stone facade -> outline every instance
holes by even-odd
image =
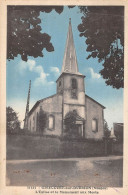
[[[88,138],[95,139],[99,139],[103,138],[104,134],[104,107],[94,100],[88,96],[86,95],[86,115],[87,119],[86,117],[85,130],[85,137]],[[94,119],[97,123],[97,130],[95,131],[93,131],[92,126],[92,122]]]
[[[54,95],[44,99],[38,101],[30,111],[25,119],[27,129],[33,132],[38,132],[38,116],[41,109],[46,113],[47,117],[47,124],[43,133],[46,135],[66,136],[66,126],[65,121],[70,119],[75,118],[74,126],[70,130],[70,136],[74,135],[75,136],[80,135],[78,136],[82,138],[93,139],[102,139],[104,135],[104,108],[106,108],[85,94],[85,90],[84,81],[85,76],[78,72],[78,68],[77,61],[74,44],[71,24],[71,20],[69,23],[69,27],[64,58],[63,62],[61,75],[59,77],[56,82],[57,86],[57,93]]]

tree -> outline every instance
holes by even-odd
[[[121,123],[114,123],[114,133],[116,137],[118,142],[123,142],[123,124]]]
[[[98,62],[102,62],[103,68],[100,72],[100,73],[106,81],[105,80],[106,84],[118,89],[123,88],[124,84],[124,10],[123,6],[90,6],[86,7],[80,6],[80,11],[83,13],[82,22],[78,27],[78,29],[80,33],[81,38],[82,36],[86,38],[86,41],[87,47],[86,51],[90,53],[87,58],[88,59],[92,57],[94,58],[98,58]]]
[[[7,23],[8,27],[7,34],[7,59],[10,60],[15,58],[18,54],[21,55],[22,60],[27,61],[28,57],[28,56],[39,57],[37,56],[43,57],[43,53],[42,51],[45,47],[48,52],[54,51],[54,48],[51,42],[50,43],[51,38],[48,34],[40,32],[42,31],[40,24],[41,23],[41,19],[39,18],[40,12],[44,12],[48,13],[54,10],[58,13],[60,14],[63,10],[63,6],[8,6],[8,11]]]
[[[42,110],[44,109],[40,109],[40,111],[38,117],[38,131],[43,133],[46,127],[47,123],[47,114]]]
[[[69,136],[73,138],[76,137],[81,137],[81,135],[79,135],[78,129],[76,123],[76,115],[77,115],[76,111],[70,111],[70,113],[69,111],[65,117],[64,123],[65,129],[65,135],[69,137]]]
[[[73,116],[72,112],[68,113],[68,116],[66,117],[64,121],[65,129],[67,131],[71,131],[69,130],[74,129],[76,121],[76,119],[74,115]]]
[[[105,119],[104,121],[104,134],[105,138],[109,138],[111,132],[110,132],[107,121]]]
[[[6,129],[7,133],[15,133],[19,131],[20,129],[20,121],[18,120],[18,116],[16,112],[10,107],[7,107],[6,110]]]
[[[12,60],[19,55],[21,55],[22,60],[26,61],[28,60],[28,56],[33,56],[34,58],[39,57],[43,57],[43,52],[41,51],[45,48],[48,52],[50,52],[54,51],[54,48],[51,42],[50,43],[51,38],[48,34],[40,32],[42,31],[41,25],[40,27],[41,21],[40,17],[40,12],[50,13],[53,9],[54,10],[59,14],[63,11],[63,6],[8,6],[7,15],[7,27],[8,25],[7,34],[7,58],[8,60]],[[71,8],[75,6],[67,6]]]

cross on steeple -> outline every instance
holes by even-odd
[[[65,51],[64,56],[62,68],[62,72],[66,72],[73,73],[77,74],[78,72],[78,68],[76,55],[74,43],[72,29],[71,22],[71,18],[69,18],[69,24],[67,38]]]

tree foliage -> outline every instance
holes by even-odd
[[[104,121],[104,134],[105,138],[109,138],[111,132],[110,132],[107,121],[105,119]]]
[[[65,128],[64,127],[65,137],[76,138],[81,138],[81,135],[78,130],[78,126],[76,124],[76,120],[77,112],[75,111],[72,111],[68,112],[64,120],[64,124]]]
[[[51,42],[50,43],[51,38],[48,34],[44,33],[42,33],[42,29],[40,25],[41,24],[40,13],[41,12],[49,13],[53,10],[55,10],[58,14],[62,13],[62,12],[64,8],[63,6],[8,6],[7,15],[7,27],[8,25],[7,34],[7,58],[8,60],[12,60],[19,55],[20,55],[23,61],[27,61],[28,60],[28,56],[33,56],[34,58],[39,57],[43,57],[43,51],[44,47],[48,52],[50,52],[54,51],[54,48]],[[75,6],[68,6],[69,8],[73,8]]]
[[[100,72],[103,77],[106,81],[105,80],[106,84],[118,89],[123,87],[124,85],[124,8],[120,6],[90,6],[86,7],[80,6],[80,11],[83,13],[82,22],[78,27],[78,29],[80,32],[80,36],[82,36],[86,38],[87,50],[85,51],[90,52],[90,53],[87,58],[88,59],[92,57],[94,58],[98,58],[98,62],[102,62],[103,68]]]
[[[7,133],[17,133],[20,129],[20,121],[19,121],[17,113],[10,107],[7,107],[6,110],[6,129]]]
[[[71,113],[73,112],[69,112],[67,117],[66,117],[64,121],[65,129],[66,131],[70,131],[75,128],[76,122],[76,118],[74,114]]]
[[[114,133],[116,137],[118,142],[123,142],[123,124],[118,123],[114,125]]]
[[[45,48],[48,52],[50,52],[54,51],[54,48],[51,42],[50,43],[51,38],[48,34],[40,32],[42,31],[40,24],[41,24],[41,19],[39,18],[40,14],[40,12],[44,12],[48,13],[54,10],[58,13],[60,14],[63,10],[63,6],[8,6],[8,8],[7,13],[8,11],[7,24],[8,28],[7,33],[7,59],[10,60],[15,58],[18,54],[21,55],[22,60],[27,61],[28,57],[28,56],[39,57],[37,56],[43,57],[43,52],[41,51]]]
[[[47,125],[47,114],[42,110],[44,109],[40,109],[40,111],[38,117],[38,131],[43,133]]]

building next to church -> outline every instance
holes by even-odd
[[[59,77],[56,82],[57,90],[56,94],[38,101],[29,112],[29,107],[30,87],[29,89],[28,100],[25,117],[24,123],[24,127],[32,132],[39,132],[38,125],[38,120],[40,109],[42,109],[47,115],[47,125],[44,131],[44,135],[50,135],[65,136],[65,125],[64,121],[71,117],[75,117],[75,128],[71,130],[72,134],[77,135],[82,138],[91,139],[97,139],[101,140],[104,136],[104,109],[105,107],[87,95],[85,93],[85,89],[84,82],[85,76],[79,72],[78,67],[72,31],[71,21],[70,19],[69,24],[66,45],[61,73]]]

